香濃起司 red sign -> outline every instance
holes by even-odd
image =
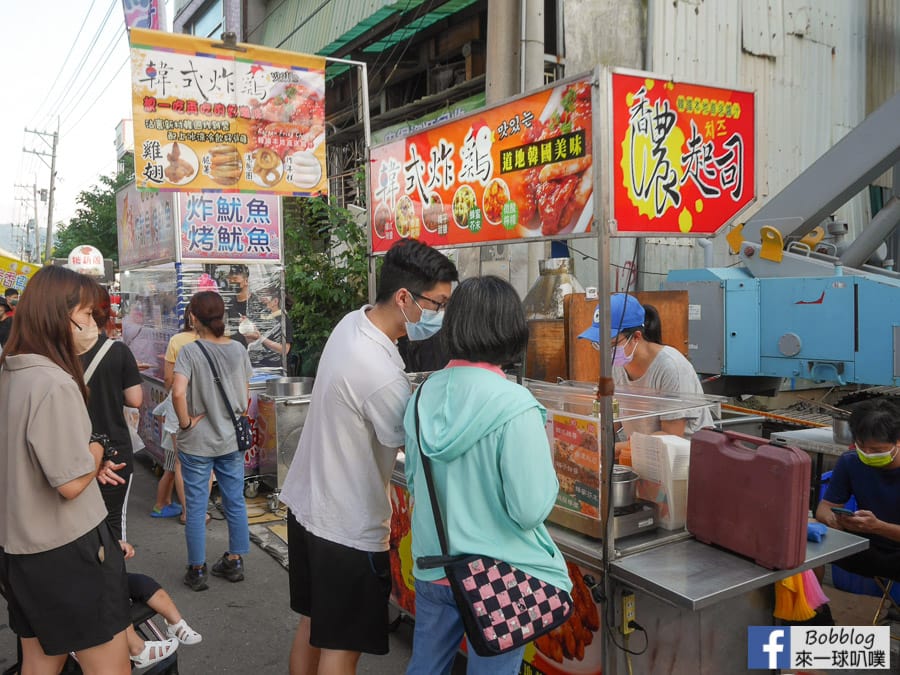
[[[709,235],[719,231],[755,200],[755,101],[753,92],[705,86],[659,79],[645,73],[613,72],[611,85],[612,111],[613,203],[614,233],[620,235]]]

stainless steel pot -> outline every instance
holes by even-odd
[[[854,442],[849,423],[849,418],[842,416],[835,415],[832,418],[833,439],[835,443],[843,445],[850,445]]]
[[[623,465],[615,465],[613,468],[611,500],[613,508],[626,507],[630,506],[634,503],[636,486],[639,476],[634,470],[627,466]]]
[[[276,397],[295,397],[311,394],[313,385],[314,378],[310,377],[286,377],[269,379],[266,383],[266,393],[271,396]]]

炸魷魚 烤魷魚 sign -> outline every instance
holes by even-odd
[[[281,228],[280,197],[273,195],[245,193],[185,193],[180,196],[179,204],[180,236],[180,260],[254,261],[277,262],[281,260]]]
[[[324,58],[241,44],[239,51],[225,47],[222,42],[156,31],[134,29],[130,30],[136,185],[143,190],[254,192],[301,196],[327,195],[327,177],[325,169],[324,84]]]

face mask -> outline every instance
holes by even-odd
[[[886,466],[893,462],[895,456],[897,451],[896,445],[893,449],[887,452],[877,453],[865,453],[858,449],[857,450],[857,454],[861,462],[868,466],[876,468],[881,468]]]
[[[14,307],[18,304],[18,298],[13,299],[9,300],[9,304]]]
[[[411,341],[419,341],[427,339],[436,334],[442,328],[443,313],[434,310],[424,309],[416,303],[421,312],[420,320],[416,323],[410,322],[401,306],[401,311],[406,321],[405,325],[408,339]]]
[[[86,353],[97,341],[99,334],[99,330],[96,323],[92,322],[86,326],[82,326],[73,320],[72,322],[76,328],[73,331],[73,338],[75,343],[76,353],[79,355]]]
[[[618,366],[624,366],[628,364],[633,360],[636,347],[632,351],[630,355],[626,354],[625,348],[631,340],[630,336],[624,344],[616,346],[613,352],[613,365]]]

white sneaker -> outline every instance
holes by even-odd
[[[191,628],[183,618],[179,623],[171,625],[166,622],[166,631],[168,637],[177,639],[181,644],[190,645],[196,644],[202,642],[202,636]]]

